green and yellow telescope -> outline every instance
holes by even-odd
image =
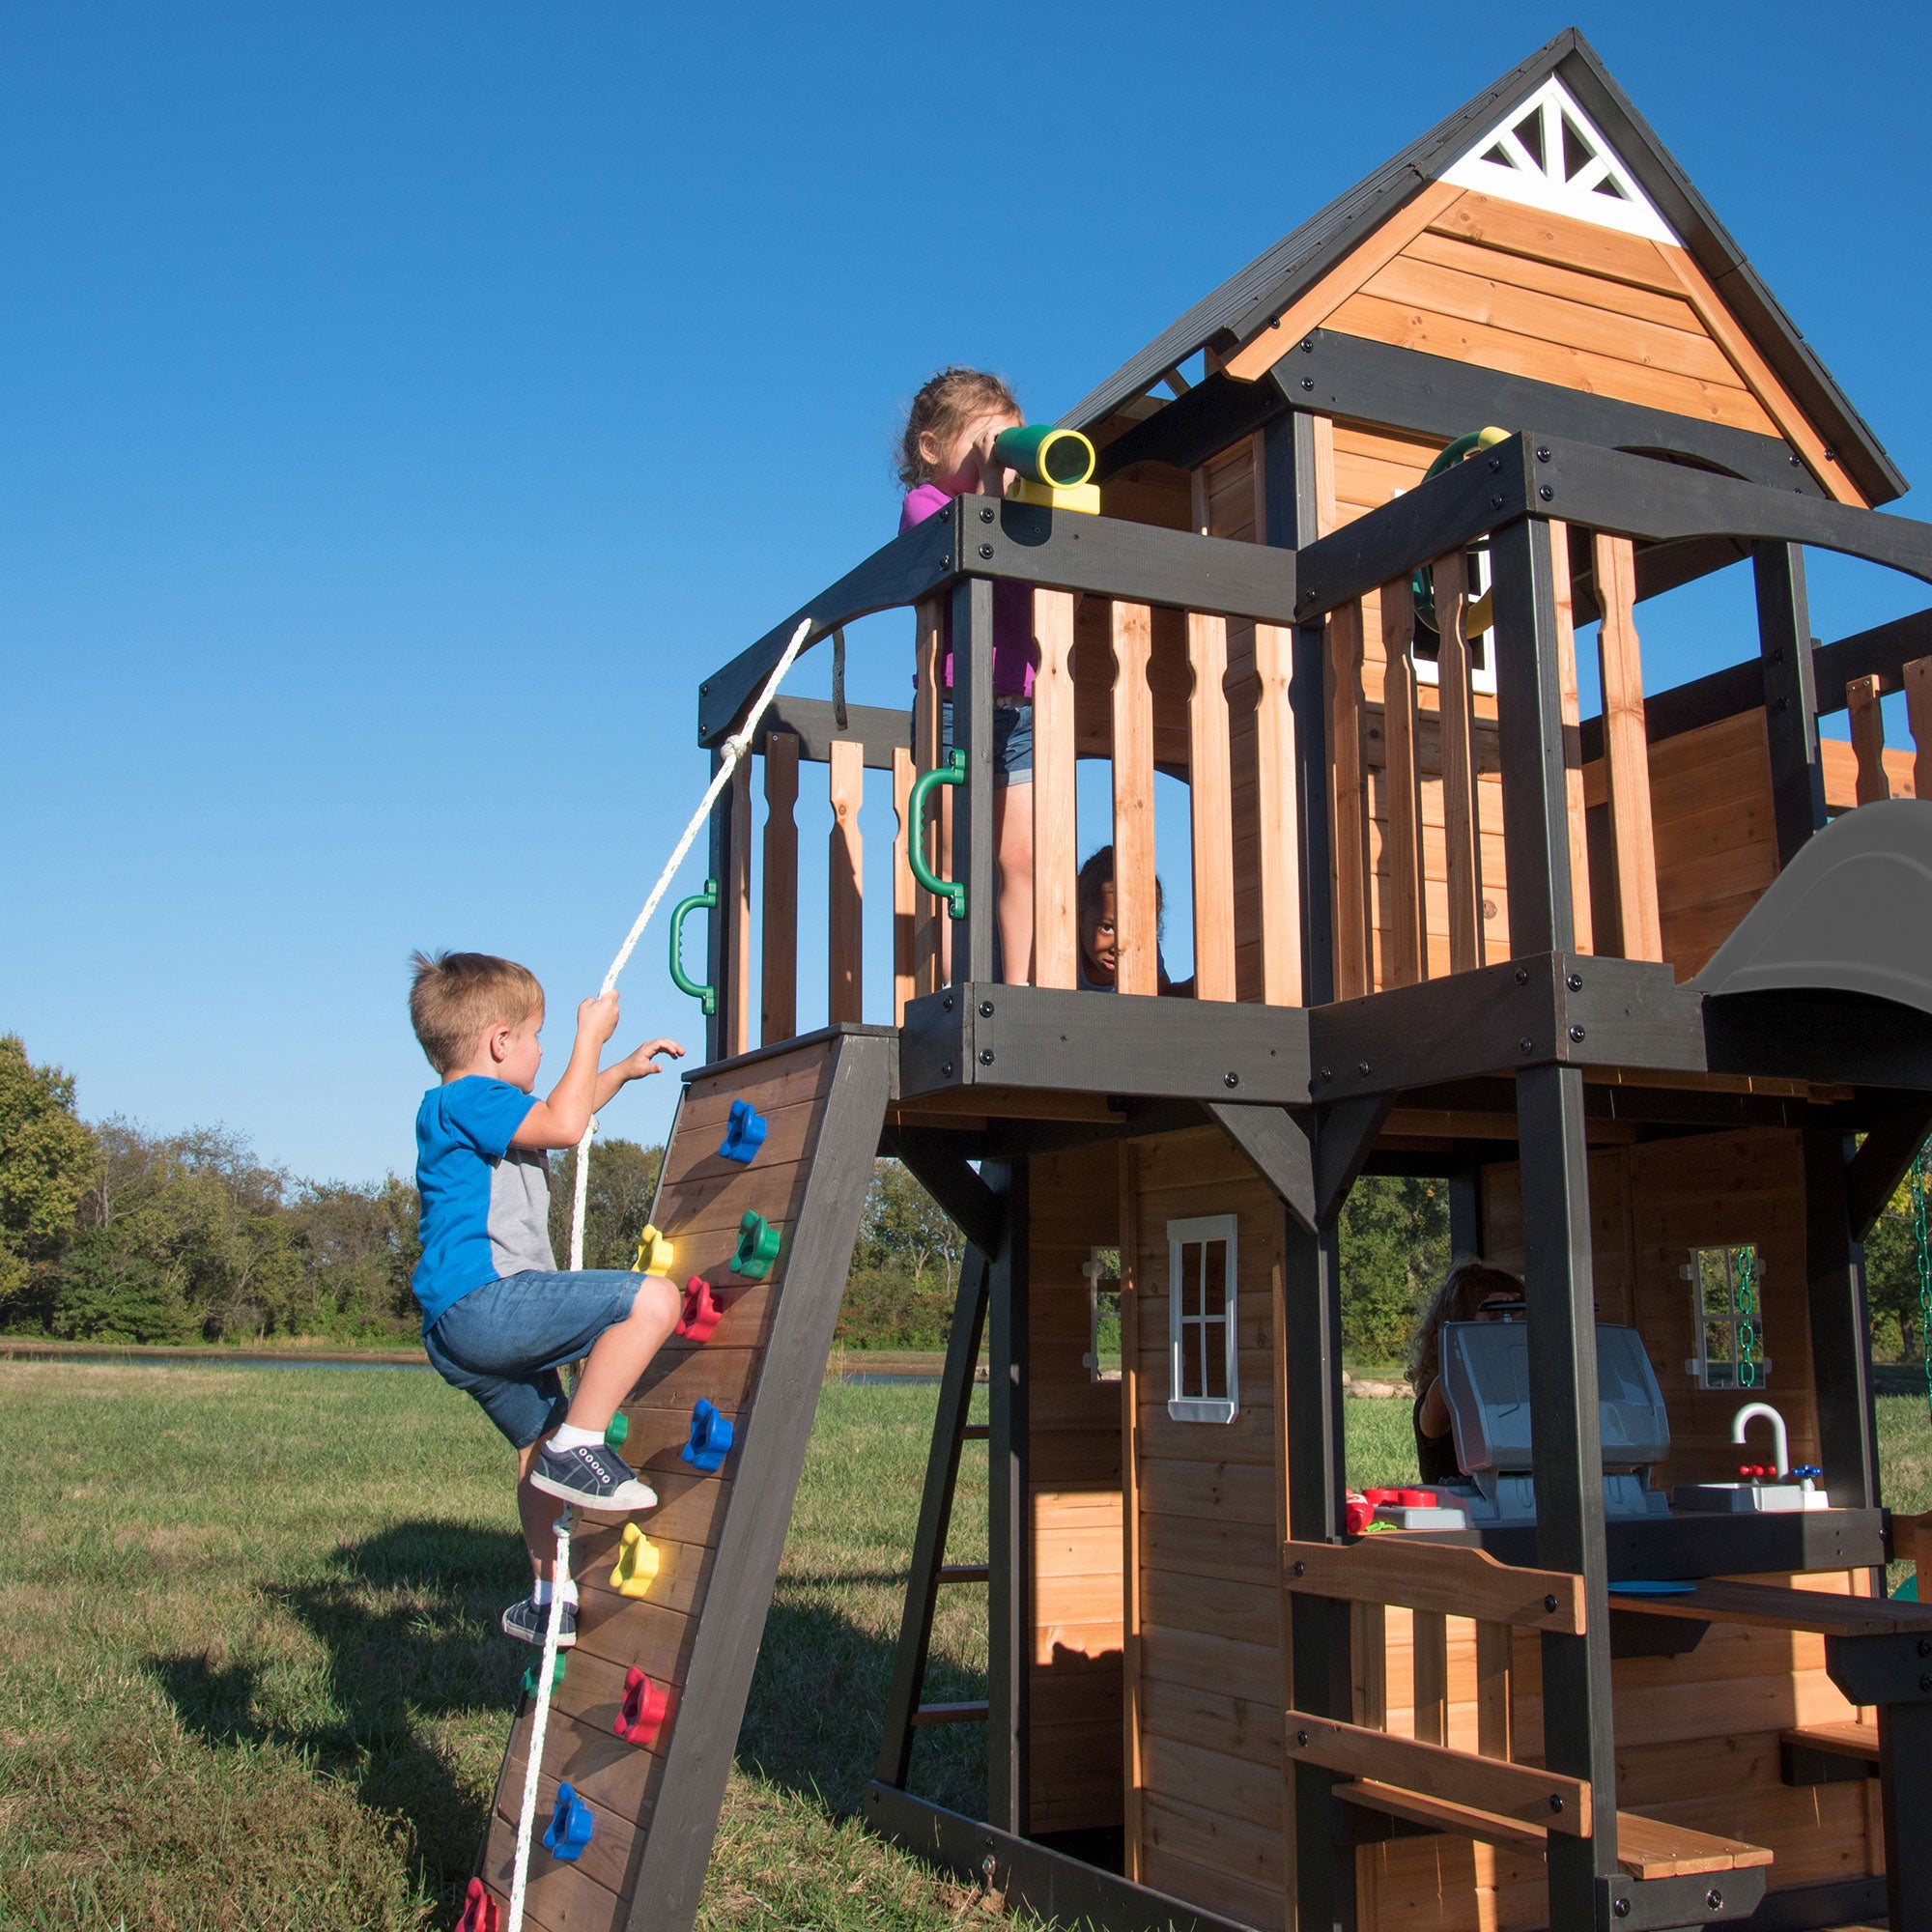
[[[992,454],[996,465],[1017,472],[1017,481],[1008,494],[1016,500],[1093,514],[1100,512],[1100,491],[1091,480],[1098,460],[1094,444],[1081,433],[1049,425],[1032,425],[1006,430],[995,439]]]

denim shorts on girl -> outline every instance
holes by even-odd
[[[1015,694],[1000,694],[995,697],[993,763],[996,786],[1016,782],[1031,782],[1033,768],[1033,707],[1030,699]],[[951,698],[941,700],[941,752],[949,753],[953,747],[953,705]]]
[[[453,1386],[471,1395],[513,1447],[522,1449],[540,1439],[564,1419],[568,1404],[557,1370],[587,1355],[594,1342],[608,1329],[627,1320],[644,1277],[628,1270],[531,1271],[486,1283],[464,1295],[424,1331],[423,1343],[432,1366]]]

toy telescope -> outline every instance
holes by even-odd
[[[1001,432],[993,443],[994,462],[1017,472],[1018,480],[1009,494],[1016,500],[1098,515],[1099,488],[1090,481],[1098,461],[1094,444],[1081,433],[1049,425],[1031,425]]]

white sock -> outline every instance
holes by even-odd
[[[548,1445],[553,1452],[561,1453],[580,1446],[595,1446],[604,1440],[604,1431],[575,1427],[565,1422],[554,1431]]]
[[[540,1579],[534,1583],[533,1590],[534,1601],[539,1607],[548,1607],[553,1599],[554,1587],[551,1581]],[[565,1604],[574,1606],[579,1603],[578,1587],[574,1579],[566,1578],[559,1592]]]

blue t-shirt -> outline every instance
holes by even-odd
[[[422,1255],[411,1281],[427,1330],[455,1302],[483,1284],[526,1270],[555,1270],[548,1231],[548,1168],[544,1151],[510,1147],[510,1142],[536,1100],[509,1082],[471,1074],[430,1090],[423,1098],[416,1121]]]

